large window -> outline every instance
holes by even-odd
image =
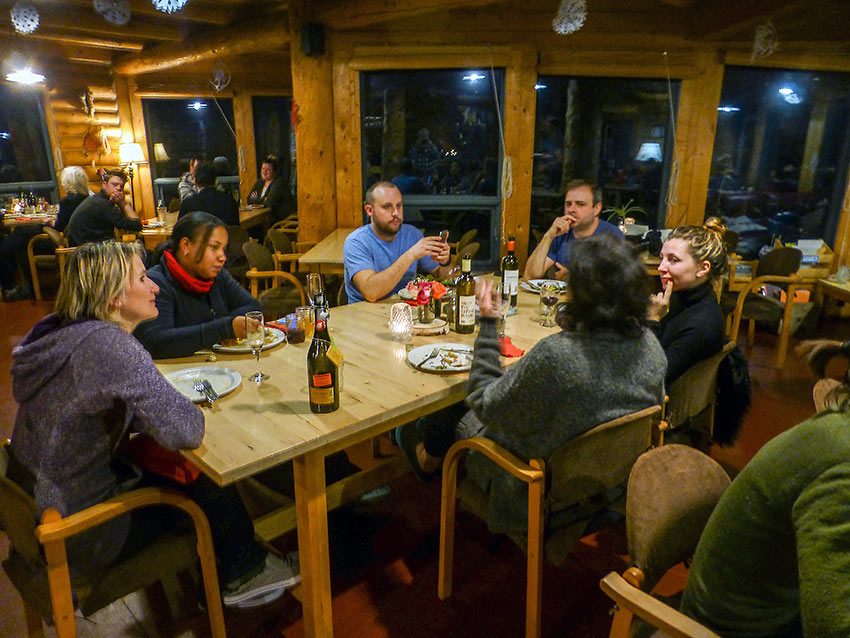
[[[291,117],[292,99],[287,97],[277,97],[255,96],[252,100],[256,158],[258,170],[264,158],[271,154],[278,157],[278,172],[285,179],[291,190],[295,193],[295,137],[291,127]]]
[[[221,187],[238,192],[238,165],[232,100],[228,98],[184,98],[180,99],[142,99],[152,175],[154,179],[155,198],[167,202],[177,195],[177,184],[181,175],[187,171],[190,157],[199,156],[215,164],[218,180]]]
[[[380,178],[393,181],[404,195],[405,221],[418,227],[427,234],[436,234],[443,229],[450,230],[450,241],[457,241],[465,232],[475,229],[480,249],[474,267],[481,268],[494,265],[499,258],[500,200],[498,194],[500,151],[498,114],[503,110],[504,70],[498,69],[493,77],[489,70],[448,70],[372,72],[362,74],[361,107],[363,183],[365,189]],[[497,110],[496,94],[500,102]]]
[[[578,177],[597,182],[603,189],[603,218],[615,217],[614,208],[631,207],[630,214],[639,223],[663,228],[666,212],[665,199],[674,140],[671,119],[671,100],[675,110],[679,91],[679,81],[668,84],[667,80],[542,76],[538,79],[533,176],[530,249],[534,247],[537,237],[548,229],[555,217],[562,214],[566,183]]]
[[[739,233],[738,253],[747,258],[757,257],[760,249],[778,239],[792,242],[802,238],[822,238],[831,246],[834,240],[848,169],[850,110],[850,74],[729,67],[725,72],[713,155],[706,214],[722,216],[730,229]]]
[[[45,121],[45,117],[41,91],[23,87],[16,87],[0,84],[0,197],[15,197],[22,191],[30,191],[55,202],[57,196],[55,174]]]

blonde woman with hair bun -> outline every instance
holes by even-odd
[[[648,317],[668,360],[666,380],[668,385],[696,363],[717,353],[722,348],[725,338],[723,316],[711,281],[726,272],[728,265],[727,254],[723,239],[726,229],[719,217],[711,217],[701,226],[680,226],[670,233],[662,247],[658,269],[663,291],[650,298]]]

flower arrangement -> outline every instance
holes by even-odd
[[[441,282],[418,277],[408,283],[405,289],[406,295],[411,300],[411,304],[415,303],[418,307],[419,311],[419,323],[431,323],[440,312],[439,302],[447,292],[446,288]]]

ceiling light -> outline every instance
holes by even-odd
[[[24,68],[26,69],[17,70],[11,73],[7,73],[5,77],[7,81],[25,84],[33,84],[42,82],[45,80],[45,76],[34,72],[29,68]]]
[[[794,92],[792,88],[787,87],[783,87],[779,89],[778,90],[778,91],[781,95],[786,96],[791,94]]]
[[[486,77],[485,75],[478,73],[474,72],[470,74],[463,76],[463,80],[468,81],[473,83],[479,80],[485,79]]]
[[[793,92],[787,94],[783,94],[783,98],[787,103],[795,105],[801,103],[802,99],[797,93]]]
[[[736,112],[740,111],[740,107],[728,106],[720,106],[716,109],[719,111],[727,113]]]
[[[197,111],[202,110],[200,109],[206,108],[206,104],[199,101],[194,101],[196,102],[190,102],[187,106],[187,108]]]
[[[547,85],[538,83],[534,85],[534,89],[537,90],[541,90],[547,88]]]
[[[4,139],[8,139],[10,138],[10,134],[7,132],[0,132],[0,138]]]

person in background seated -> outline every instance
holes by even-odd
[[[208,213],[221,220],[228,225],[239,225],[239,208],[237,203],[229,194],[219,190],[215,187],[216,179],[216,169],[210,162],[202,162],[195,168],[195,180],[201,191],[181,201],[178,219],[192,212],[200,211]]]
[[[450,260],[448,243],[442,241],[439,236],[426,237],[414,226],[403,224],[403,208],[401,191],[388,181],[379,181],[368,188],[365,197],[365,210],[372,222],[354,231],[345,239],[343,251],[345,286],[350,304],[365,300],[378,301],[398,290],[414,278],[418,269],[440,278],[448,276]]]
[[[198,448],[204,436],[203,412],[173,387],[156,368],[149,355],[130,334],[138,324],[156,317],[156,284],[146,277],[139,246],[111,241],[84,245],[71,255],[57,297],[55,313],[41,320],[12,353],[13,396],[19,405],[11,442],[7,476],[35,499],[39,517],[47,508],[55,508],[65,517],[139,486],[155,484],[180,489],[199,504],[209,520],[226,606],[249,605],[300,581],[295,552],[284,561],[268,553],[254,539],[253,525],[233,486],[221,488],[202,475],[185,484],[142,472],[125,454],[132,433],[139,433],[167,450]],[[85,575],[131,555],[184,520],[185,515],[172,509],[154,507],[132,512],[68,539],[66,546],[72,577]]]
[[[280,221],[297,210],[297,205],[283,177],[278,176],[278,160],[276,156],[270,155],[263,160],[260,179],[255,182],[247,198],[247,204],[258,204],[272,208],[272,215],[276,221]]]
[[[64,232],[75,209],[89,196],[94,194],[89,191],[87,177],[82,167],[76,166],[69,166],[62,170],[60,181],[66,193],[65,197],[60,200],[58,214],[53,227],[59,232]]]
[[[177,219],[171,237],[152,257],[153,266],[147,274],[159,287],[160,291],[156,301],[158,316],[152,321],[140,325],[134,334],[155,359],[189,356],[197,351],[229,339],[244,339],[246,335],[246,312],[262,309],[260,303],[245,290],[224,268],[228,235],[224,222],[206,212],[194,212]]]
[[[189,170],[181,176],[178,186],[178,194],[181,201],[199,192],[195,177],[195,171],[199,163],[204,159],[198,156],[192,156],[189,161]]]
[[[396,429],[396,439],[420,479],[433,476],[450,446],[458,439],[483,434],[527,462],[534,457],[547,460],[551,453],[574,437],[604,422],[662,403],[665,355],[649,329],[643,326],[647,305],[645,269],[629,244],[604,234],[576,243],[569,266],[571,299],[558,315],[562,330],[541,340],[518,361],[506,369],[501,367],[498,334],[499,308],[491,299],[492,282],[483,280],[476,290],[481,324],[469,378],[466,413],[461,403]],[[494,533],[525,530],[527,486],[488,461],[468,459],[468,475],[491,494],[488,525]]]
[[[701,226],[680,226],[669,234],[661,249],[661,262],[658,267],[663,291],[651,297],[648,314],[651,325],[664,351],[668,361],[666,380],[668,386],[696,363],[712,356],[721,350],[725,341],[724,319],[712,282],[727,270],[728,262],[723,237],[726,228],[718,218],[712,216]]]
[[[406,157],[401,159],[400,164],[400,173],[392,179],[392,184],[396,186],[403,195],[426,194],[430,194],[431,190],[419,177],[413,174],[413,161]]]
[[[815,391],[817,414],[767,442],[734,480],[716,506],[700,538],[689,573],[680,611],[722,636],[748,637],[817,638],[850,636],[850,524],[850,404],[848,400],[850,381],[845,371],[842,383],[833,384],[833,392],[823,398]],[[839,357],[843,370],[847,369],[850,341],[840,344],[820,342],[810,354],[809,364],[817,376],[823,376],[830,360]]]
[[[126,201],[124,190],[127,179],[124,173],[118,170],[110,170],[103,174],[103,189],[98,193],[87,197],[73,212],[66,228],[70,246],[78,246],[85,243],[107,241],[115,238],[115,230],[119,229],[134,233],[142,230],[142,222],[130,202]]]
[[[564,208],[564,215],[555,219],[529,257],[524,272],[524,277],[529,280],[542,278],[546,276],[547,271],[554,266],[556,279],[563,280],[566,275],[566,264],[569,263],[572,249],[577,240],[600,234],[607,234],[622,239],[623,235],[619,228],[599,218],[602,208],[601,189],[594,184],[583,180],[573,180],[568,183]]]

